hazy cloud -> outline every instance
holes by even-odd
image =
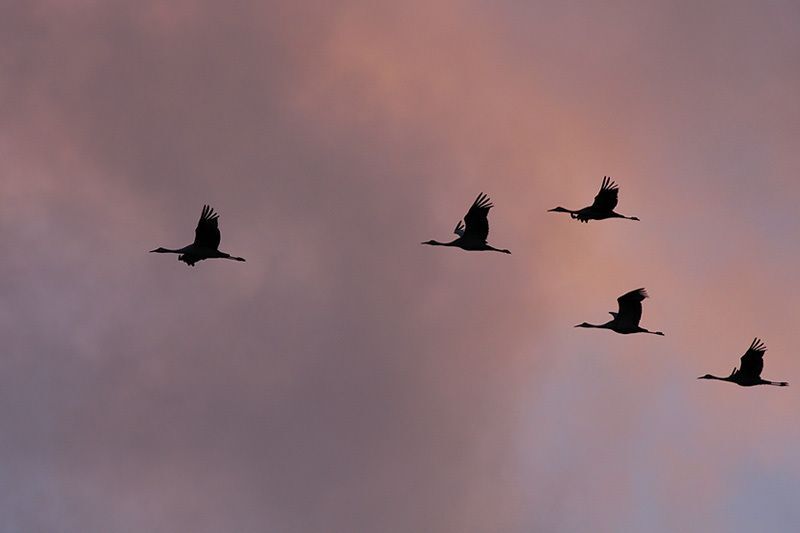
[[[800,372],[793,341],[798,187],[798,10],[790,3],[608,3],[577,7],[558,2],[434,2],[99,3],[9,2],[0,17],[0,166],[0,219],[6,252],[0,265],[4,354],[0,364],[0,454],[6,467],[0,492],[0,529],[5,531],[302,532],[744,531],[786,529],[800,519],[792,504],[800,483],[795,389],[743,390],[693,380],[698,374],[729,371],[754,335],[768,342],[765,376],[790,381]],[[493,198],[491,241],[513,250],[510,256],[424,248],[419,241],[446,237],[481,189]],[[247,258],[247,263],[204,262],[193,269],[147,249],[187,244],[204,202],[220,211],[223,249]],[[650,289],[643,324],[667,333],[665,338],[637,338],[572,329],[575,323],[602,319],[619,294],[641,285]],[[620,210],[643,219],[582,225],[544,211],[556,205],[583,206],[606,173],[622,185]]]

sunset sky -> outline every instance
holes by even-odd
[[[800,209],[800,7],[796,1],[631,1],[417,0],[187,1],[7,0],[0,5],[0,295],[0,531],[12,533],[298,533],[779,532],[800,530]],[[192,268],[148,249],[188,245],[204,203],[219,211],[223,249],[248,262],[205,261]],[[420,246],[425,239],[450,240],[455,225],[481,190],[492,198],[490,242],[513,255]],[[791,382],[789,388],[747,387],[695,379],[707,373],[727,376],[756,335],[768,344],[763,377]],[[574,328],[575,323],[606,321],[620,294],[646,286],[642,325],[666,337]],[[547,208],[588,206],[606,174],[620,184],[619,211],[642,219],[580,223]]]

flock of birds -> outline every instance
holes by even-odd
[[[455,227],[454,234],[458,237],[450,242],[424,241],[424,245],[455,247],[469,251],[493,251],[511,255],[510,250],[495,248],[487,243],[489,230],[488,215],[493,205],[486,194],[480,193],[464,217]],[[244,262],[245,258],[233,256],[219,250],[220,236],[218,216],[210,206],[204,205],[196,230],[193,244],[178,249],[158,248],[150,251],[156,253],[169,253],[178,254],[178,260],[192,267],[201,260],[218,258]],[[639,325],[642,314],[642,303],[648,296],[644,288],[638,288],[618,297],[618,312],[610,312],[612,320],[602,324],[581,323],[574,327],[608,329],[620,334],[646,333],[663,336],[662,331],[650,331]],[[741,358],[739,368],[735,367],[729,376],[723,377],[707,374],[698,378],[726,381],[745,387],[761,385],[788,386],[787,382],[770,381],[761,378],[766,347],[760,339],[756,338]],[[569,213],[572,219],[585,223],[591,220],[601,220],[617,218],[639,221],[637,217],[623,215],[614,211],[618,203],[619,188],[607,175],[603,180],[600,190],[590,206],[575,210],[557,207],[548,211]]]

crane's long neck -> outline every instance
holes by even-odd
[[[610,329],[610,325],[614,322],[613,321],[603,324],[592,324],[585,322],[577,325],[574,327],[589,328],[595,328]]]
[[[150,253],[174,253],[178,254],[183,253],[183,250],[172,249],[162,248],[164,247],[160,247],[158,248],[150,251]]]
[[[716,380],[734,382],[732,381],[731,376],[725,377],[721,377],[712,375],[708,375],[702,379],[711,379]]]
[[[568,213],[574,216],[575,215],[577,214],[577,211],[568,209],[560,206],[549,210],[547,211],[552,212],[561,212]]]
[[[458,244],[460,240],[460,238],[458,239],[453,240],[455,241],[447,242],[441,242],[433,240],[427,241],[420,244],[422,244],[434,246],[458,246]]]

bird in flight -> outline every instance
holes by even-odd
[[[761,378],[764,363],[763,358],[766,347],[760,339],[756,338],[742,357],[739,369],[735,367],[732,372],[728,377],[720,377],[709,374],[700,377],[697,379],[712,379],[732,382],[738,385],[746,387],[760,385],[788,386],[788,382],[777,382],[765,380]]]
[[[218,216],[210,206],[204,205],[201,216],[195,230],[195,238],[193,243],[180,249],[169,249],[161,247],[150,251],[156,253],[172,253],[179,254],[178,259],[190,266],[194,266],[197,262],[205,259],[220,258],[244,262],[244,258],[232,256],[218,249],[221,237],[218,225]]]
[[[612,181],[610,177],[604,176],[600,190],[595,197],[592,205],[576,211],[567,209],[562,207],[557,207],[549,210],[549,212],[565,212],[570,214],[571,218],[576,219],[582,222],[586,223],[590,220],[601,220],[611,218],[622,218],[632,220],[639,221],[639,217],[629,217],[615,212],[614,209],[618,203],[618,197],[619,189],[615,182]]]
[[[639,326],[642,313],[642,301],[648,296],[644,288],[640,288],[629,292],[621,296],[617,299],[618,303],[618,312],[609,312],[613,316],[612,320],[604,324],[595,325],[584,322],[575,326],[585,328],[602,328],[611,330],[621,334],[644,333],[648,333],[663,336],[665,333],[658,331],[650,331]]]
[[[454,231],[458,238],[450,242],[444,243],[433,240],[422,242],[421,244],[458,247],[470,251],[493,251],[510,254],[510,250],[494,248],[486,243],[489,231],[488,214],[493,205],[487,195],[480,193],[464,217],[463,222],[459,221]]]

